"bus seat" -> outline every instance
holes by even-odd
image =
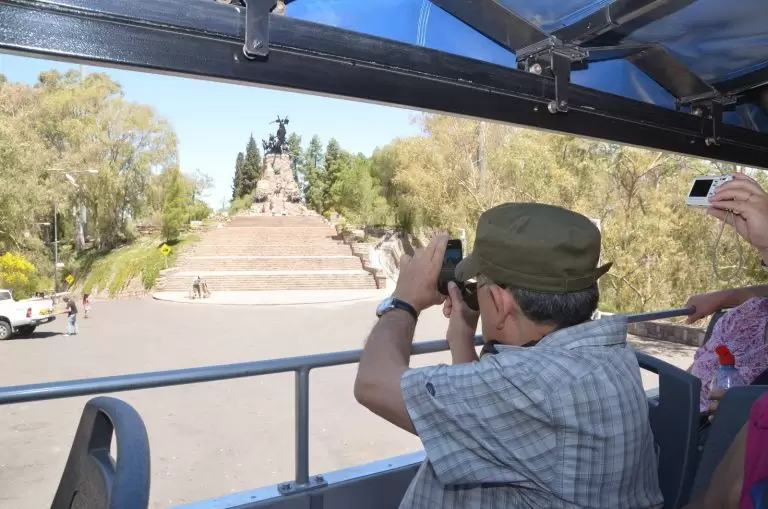
[[[149,500],[150,474],[150,456],[148,436],[142,419],[135,409],[121,400],[109,397],[96,397],[87,402],[83,411],[63,474],[52,504],[51,509],[73,509],[78,508],[101,509],[147,509]],[[113,434],[117,444],[117,456],[114,460],[110,454],[110,450]]]
[[[715,417],[710,427],[708,437],[702,452],[691,493],[695,497],[708,485],[711,477],[736,436],[748,420],[751,407],[758,398],[768,390],[768,386],[742,386],[729,389],[719,404]]]
[[[699,379],[679,368],[642,352],[636,352],[640,368],[659,374],[658,398],[649,399],[649,413],[650,423],[659,452],[659,478],[665,509],[677,509],[687,502],[696,469],[698,453],[699,406],[700,383]]]

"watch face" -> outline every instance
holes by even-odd
[[[377,308],[376,312],[377,316],[380,316],[389,310],[393,307],[393,297],[388,297],[381,302]]]

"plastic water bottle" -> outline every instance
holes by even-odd
[[[735,358],[728,348],[724,345],[720,345],[714,350],[718,356],[720,365],[713,378],[711,389],[728,389],[732,387],[746,384],[744,379],[735,367]]]

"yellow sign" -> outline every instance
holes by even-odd
[[[163,244],[160,248],[160,252],[165,256],[167,256],[171,253],[171,249],[167,244]]]
[[[73,276],[70,274],[66,276],[65,281],[70,285],[72,285],[73,284],[75,280]]]

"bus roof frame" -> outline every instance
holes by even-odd
[[[265,57],[247,58],[243,51],[247,7],[223,4],[212,0],[164,0],[160,2],[126,2],[119,0],[0,0],[0,51],[73,62],[300,91],[496,121],[754,167],[768,168],[768,135],[723,123],[718,113],[735,101],[735,96],[711,103],[711,107],[677,111],[576,85],[560,76],[514,69],[422,47],[270,13],[266,38],[270,49]],[[672,65],[658,45],[622,55],[630,59],[656,55],[647,67],[656,67],[658,73]],[[717,92],[728,87],[737,94],[748,91],[763,78],[763,70],[726,86],[711,85]],[[563,54],[561,41],[554,36],[544,43],[547,54]],[[567,90],[567,109],[550,108]],[[571,30],[577,40],[594,41],[588,34]],[[649,0],[622,0],[627,4],[650,4]],[[607,37],[615,27],[602,31],[596,38]],[[642,14],[624,17],[636,23]],[[440,0],[447,5],[454,0]]]

